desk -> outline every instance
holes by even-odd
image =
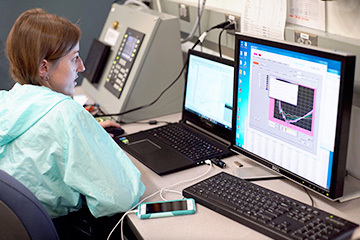
[[[141,220],[134,214],[128,215],[129,224],[135,227],[140,237],[147,240],[154,239],[158,240],[165,239],[179,239],[183,240],[190,239],[214,239],[218,240],[225,239],[269,239],[268,237],[224,216],[213,211],[196,203],[197,212],[192,215],[188,215],[173,217]],[[208,165],[203,165],[163,176],[159,176],[129,154],[128,155],[135,165],[142,172],[142,180],[146,187],[146,191],[142,198],[148,196],[164,187],[199,176],[206,172],[209,167]],[[360,225],[360,199],[349,201],[344,203],[332,202],[314,193],[310,192],[316,207],[354,222]],[[283,179],[275,179],[277,180],[256,181],[255,183],[305,203],[311,205],[311,201],[303,188],[289,180]],[[209,177],[223,170],[229,173],[232,173],[237,167],[232,163],[236,160],[242,163],[244,167],[257,166],[252,161],[241,155],[237,155],[223,160],[228,165],[224,170],[214,166],[203,179]],[[152,127],[150,125],[141,123],[142,124],[127,124],[122,126],[128,134]],[[155,119],[159,121],[166,121],[175,122],[179,120],[181,116],[180,114],[174,114]],[[170,189],[179,191],[201,180],[202,179],[176,186]],[[182,198],[180,195],[172,193],[165,193],[165,198],[169,200]],[[160,195],[157,195],[145,201],[161,201]]]

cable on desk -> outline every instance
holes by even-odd
[[[112,234],[121,222],[121,240],[125,239],[124,238],[123,233],[123,223],[125,216],[131,213],[136,213],[137,211],[138,210],[134,210],[137,206],[149,198],[153,197],[155,195],[161,191],[159,190],[154,193],[146,197],[140,201],[134,206],[126,212],[125,212],[121,218],[114,227],[109,234],[107,238],[107,240],[109,240]]]
[[[212,163],[210,160],[206,160],[205,163],[209,165],[209,167],[205,173],[201,174],[201,175],[191,179],[181,181],[172,185],[165,187],[160,190],[160,196],[163,201],[167,201],[168,200],[164,198],[162,193],[165,191],[174,192],[179,193],[179,192],[172,190],[167,189],[184,183],[185,183],[194,181],[199,179],[206,175],[211,169],[213,164]],[[182,194],[181,191],[180,194]]]
[[[124,238],[123,233],[123,223],[125,216],[131,213],[137,213],[137,210],[133,210],[146,200],[154,196],[158,193],[160,193],[161,198],[164,200],[165,200],[162,196],[160,192],[163,191],[168,188],[175,186],[179,184],[196,180],[199,178],[200,178],[207,174],[210,170],[212,166],[212,164],[210,160],[206,160],[205,163],[209,165],[209,167],[207,171],[203,174],[195,178],[189,180],[185,180],[161,189],[146,197],[140,201],[134,206],[126,212],[125,212],[121,218],[114,227],[109,234],[107,238],[107,240],[109,240],[112,234],[118,226],[120,223],[121,236],[121,240],[125,239]],[[171,191],[175,192],[176,191],[170,190],[165,190],[167,191]]]

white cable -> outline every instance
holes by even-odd
[[[207,35],[207,31],[206,31],[201,34],[201,36],[197,39],[202,43]]]
[[[156,0],[157,6],[159,12],[162,12],[161,3],[160,5],[160,0]]]
[[[168,189],[164,189],[163,191],[175,193],[181,195],[182,195],[182,192],[174,190]],[[163,201],[167,201],[167,199],[165,199],[161,194],[160,196]]]
[[[189,180],[185,180],[161,189],[146,197],[140,201],[130,209],[126,212],[125,212],[121,218],[114,227],[109,234],[107,238],[107,240],[109,240],[112,234],[120,223],[121,225],[120,224],[121,234],[121,240],[124,240],[123,231],[123,221],[126,215],[130,214],[131,213],[135,213],[138,211],[136,210],[132,210],[135,208],[145,201],[146,200],[152,197],[158,193],[160,193],[160,197],[165,201],[167,200],[163,198],[161,192],[165,190],[166,191],[174,192],[179,193],[181,194],[182,193],[177,191],[166,189],[175,186],[182,183],[190,182],[202,177],[208,173],[212,167],[212,163],[210,160],[206,160],[205,163],[209,165],[209,167],[207,171],[203,174],[199,176]]]
[[[197,18],[193,27],[193,28],[189,34],[185,39],[181,39],[181,43],[184,43],[190,40],[194,35],[194,34],[198,27],[199,22],[203,13],[204,7],[205,9],[206,0],[203,0],[203,2],[200,8],[200,10],[197,16]]]
[[[169,186],[165,187],[160,190],[160,197],[165,201],[167,200],[163,197],[162,192],[165,190],[169,191],[168,190],[167,188],[170,188],[178,185],[184,183],[191,182],[203,177],[204,176],[211,170],[212,166],[212,162],[209,160],[204,161],[209,165],[209,167],[207,171],[199,176],[196,177],[188,180],[184,180]]]
[[[124,2],[124,5],[128,5],[132,4],[137,5],[145,9],[149,9],[149,7],[144,3],[138,0],[128,0]]]
[[[140,201],[130,209],[126,212],[124,213],[122,217],[117,223],[109,234],[107,238],[107,240],[109,240],[112,234],[120,223],[121,223],[121,240],[125,239],[124,238],[123,235],[123,227],[122,229],[123,225],[122,223],[123,221],[125,216],[130,213],[135,212],[137,212],[137,210],[135,210],[133,212],[134,207],[135,208],[140,204],[149,198],[152,197],[158,193],[159,193],[160,190],[146,197]]]

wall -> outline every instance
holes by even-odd
[[[209,7],[215,9],[230,10],[228,11],[239,12],[240,14],[240,7],[242,3],[243,0],[207,0],[206,3],[206,7]],[[164,1],[170,1],[183,3],[188,4],[196,5],[198,4],[198,0],[161,0]],[[203,1],[204,0],[200,0],[201,4]]]
[[[14,82],[11,78],[8,72],[8,62],[5,56],[5,45],[8,34],[16,18],[24,11],[28,9],[39,7],[43,8],[49,12],[66,18],[75,23],[78,22],[78,24],[82,30],[82,38],[80,42],[80,54],[84,60],[86,57],[93,38],[97,38],[100,34],[111,6],[114,1],[112,0],[64,0],[60,1],[38,0],[25,1],[23,0],[1,0],[0,3],[0,90],[5,89],[10,89]]]
[[[325,2],[326,16],[326,32],[291,24],[286,24],[285,33],[285,40],[295,42],[295,31],[300,31],[306,33],[318,35],[318,46],[324,48],[353,53],[356,55],[358,60],[356,64],[355,77],[355,91],[356,95],[360,96],[360,30],[360,0],[335,0]],[[216,24],[225,20],[225,14],[230,13],[241,17],[242,0],[226,0],[228,1],[207,0],[205,10],[202,17],[201,27],[202,31]],[[161,0],[161,4],[164,11],[171,14],[178,15],[178,7],[179,3],[184,3],[190,5],[190,23],[182,20],[180,22],[181,32],[186,33],[190,32],[194,24],[198,11],[198,0]],[[234,37],[228,34],[223,34],[221,44],[222,44],[223,54],[232,57],[234,45]],[[214,51],[218,51],[218,40],[219,30],[214,30],[208,34],[203,45],[208,48]],[[316,2],[321,0],[312,0]],[[189,44],[188,48],[193,45]],[[194,35],[198,36],[198,32]]]
[[[352,38],[360,39],[360,0],[334,0],[326,2],[326,20],[327,32],[334,34]],[[206,5],[209,8],[220,9],[231,12],[237,13],[241,16],[241,10],[242,0],[207,0]],[[165,0],[170,1],[186,3],[190,3],[194,5],[198,5],[198,0]]]
[[[8,63],[4,53],[6,39],[11,27],[13,23],[20,13],[29,8],[40,7],[44,8],[48,11],[65,17],[74,22],[78,21],[83,33],[81,44],[80,54],[85,58],[90,47],[92,39],[98,37],[100,33],[107,16],[112,0],[66,0],[60,1],[38,0],[27,1],[19,0],[0,0],[0,7],[0,89],[9,89],[13,83],[8,73]],[[326,40],[329,35],[331,39],[336,38],[335,45],[339,42],[351,42],[343,47],[345,51],[353,50],[357,55],[360,54],[360,40],[358,44],[360,37],[360,0],[335,0],[326,2],[326,21],[327,31],[320,33],[311,29],[305,29],[305,31],[319,33]],[[218,13],[230,13],[241,16],[241,8],[242,0],[207,0],[206,4],[207,14],[203,19],[203,29],[210,25],[224,20],[224,16]],[[173,2],[172,14],[177,14],[178,10],[176,7],[179,2],[191,4],[196,7],[199,0],[159,0],[166,9],[168,2]],[[225,47],[224,54],[231,55],[231,49],[233,45],[233,37],[223,33],[223,38],[222,42]],[[218,33],[214,32],[209,34],[207,38],[211,47],[215,50]],[[191,29],[193,23],[187,23],[180,21],[181,29],[187,31]],[[357,71],[356,81],[360,83],[360,71]],[[334,44],[326,45],[331,48]],[[360,87],[357,87],[359,93]],[[196,11],[193,15],[195,18]]]
[[[327,19],[326,23],[327,27],[327,32],[356,39],[360,39],[360,0],[338,0],[336,1],[327,2],[327,6],[326,10],[327,14]]]

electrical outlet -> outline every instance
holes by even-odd
[[[294,35],[295,33],[295,42],[302,44],[309,45],[317,46],[318,44],[318,37],[317,35],[308,33],[302,32],[295,30]]]
[[[179,3],[179,17],[180,19],[185,21],[190,22],[189,7],[188,5],[181,3]]]
[[[225,20],[228,20],[235,23],[235,29],[231,30],[227,30],[227,33],[231,34],[235,34],[235,32],[239,32],[240,30],[240,18],[241,17],[230,14],[225,14]]]

